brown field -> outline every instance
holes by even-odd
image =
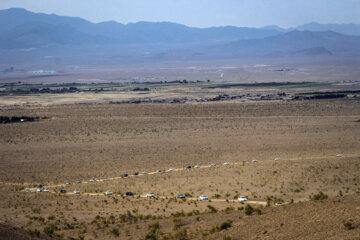
[[[31,116],[48,117],[37,122],[0,124],[0,193],[0,223],[32,231],[32,235],[49,233],[52,225],[57,227],[51,235],[67,239],[144,239],[150,225],[159,221],[160,229],[153,232],[160,239],[360,239],[360,105],[357,99],[306,101],[232,102],[173,104],[79,104],[17,107],[13,106],[2,107],[0,116]],[[245,215],[242,204],[234,200],[240,195],[247,196],[256,212],[249,216]],[[40,183],[49,188],[51,193],[24,192],[25,187],[33,188]],[[308,197],[323,191],[330,198],[320,201],[310,201]],[[232,221],[231,227],[226,230],[214,227],[228,220]],[[66,188],[70,194],[75,188],[81,191],[80,195],[58,193],[61,188]],[[188,195],[186,201],[174,199],[179,192]],[[202,193],[210,197],[211,202],[197,200]],[[141,175],[142,171],[153,172],[160,168],[164,173]],[[147,192],[155,192],[156,199],[144,198]],[[123,197],[126,191],[134,191],[135,197]],[[140,176],[120,177],[125,173],[132,174],[139,171]],[[106,190],[113,190],[114,196],[103,196]],[[202,165],[199,169],[184,169],[197,164]],[[353,226],[346,229],[344,222],[350,222]],[[176,168],[175,172],[165,172],[171,167]],[[273,206],[277,202],[284,202],[283,206]],[[209,204],[218,212],[210,212]],[[97,182],[88,182],[90,178],[96,178]],[[74,183],[79,179],[84,180],[82,184]],[[72,185],[65,185],[65,181],[71,181]],[[207,167],[214,162],[217,167]],[[224,166],[223,162],[229,162],[230,166]]]

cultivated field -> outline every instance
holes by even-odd
[[[323,239],[327,238],[356,239],[360,234],[360,105],[358,99],[339,99],[341,100],[230,102],[171,104],[79,104],[40,106],[4,107],[0,110],[0,116],[25,116],[40,117],[38,121],[0,124],[0,172],[1,190],[0,205],[1,223],[29,230],[33,236],[51,235],[62,238],[89,239],[269,239]],[[255,211],[249,215],[249,208],[235,200],[239,196],[247,196]],[[309,200],[321,191],[329,197],[319,201]],[[43,184],[50,192],[34,193],[37,184]],[[199,201],[198,197],[204,193],[211,201]],[[150,200],[144,195],[152,191],[156,197]],[[175,199],[180,192],[188,197],[184,200]],[[130,190],[135,196],[129,198],[123,195]],[[112,190],[113,196],[104,196],[106,190]],[[81,191],[79,195],[70,194],[76,189]],[[68,190],[66,194],[59,194],[61,188]],[[76,184],[77,179],[82,179],[84,183]],[[31,187],[31,192],[24,191],[25,187]],[[95,178],[97,182],[89,182],[89,178]],[[123,178],[123,173],[128,173],[130,177]],[[163,173],[153,173],[160,168]],[[130,176],[137,171],[140,176]],[[65,181],[71,181],[71,185],[65,185]],[[201,168],[192,168],[199,163]],[[283,202],[283,207],[274,205]],[[222,164],[229,161],[228,167]],[[208,166],[215,162],[215,167]]]

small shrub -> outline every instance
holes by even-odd
[[[174,230],[178,230],[182,225],[182,221],[181,218],[177,217],[176,217],[172,219],[173,225],[172,229]]]
[[[53,224],[48,224],[50,225],[46,225],[43,229],[43,232],[48,235],[50,236],[54,234],[54,233],[57,229],[55,225]]]
[[[144,239],[147,240],[157,240],[160,233],[160,226],[158,221],[153,223],[148,226],[148,232],[146,234]]]
[[[210,211],[212,213],[216,213],[217,211],[218,210],[214,207],[210,205],[207,205],[207,207]]]
[[[252,215],[254,211],[254,208],[251,206],[247,204],[244,209],[245,214],[248,215]]]
[[[351,221],[344,221],[343,223],[344,227],[348,230],[354,229],[354,227]]]
[[[228,220],[224,222],[220,225],[220,230],[225,230],[231,227],[232,225],[232,221],[230,220]]]
[[[118,237],[120,235],[119,230],[119,229],[115,227],[111,229],[110,232],[110,233],[116,237]]]
[[[40,237],[40,231],[36,229],[32,230],[29,231],[31,236],[34,237]]]
[[[257,208],[254,208],[255,213],[258,213],[256,214],[261,215],[262,213],[261,209]]]
[[[322,200],[324,200],[328,198],[328,196],[321,191],[318,193],[313,195],[311,199],[315,201]]]

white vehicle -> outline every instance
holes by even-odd
[[[95,178],[92,178],[88,181],[93,182],[97,181],[96,180]]]
[[[155,196],[155,194],[151,192],[149,192],[148,194],[147,192],[147,197],[152,198],[156,197]]]
[[[24,191],[30,191],[30,188],[28,187],[24,189],[26,190]]]
[[[273,160],[277,161],[280,161],[281,159],[278,157]]]
[[[238,197],[238,201],[241,202],[247,201],[249,200],[245,197],[243,196],[239,196],[241,197]]]
[[[78,190],[74,190],[74,194],[80,194],[80,191]]]
[[[200,165],[198,164],[193,167],[195,168],[200,168]]]
[[[148,173],[145,171],[142,172],[143,176],[144,175]]]
[[[257,160],[252,160],[253,163],[257,163],[259,161]]]
[[[176,169],[174,168],[170,168],[169,171],[174,171]]]
[[[202,195],[198,198],[201,200],[209,200],[209,199],[206,195]]]
[[[50,189],[46,188],[42,191],[47,192],[49,192],[49,190]]]
[[[108,190],[105,192],[105,195],[112,195],[113,194],[112,191]]]
[[[41,188],[37,188],[36,192],[37,191],[38,192],[42,192],[42,189]]]
[[[342,157],[342,154],[338,154],[335,156],[339,157]]]
[[[230,165],[230,163],[229,162],[226,162],[222,165],[228,166],[226,165]]]
[[[215,163],[211,163],[210,167],[215,167],[217,165]]]
[[[277,206],[281,206],[283,204],[280,202],[278,202],[274,205]]]
[[[68,181],[67,180],[66,185],[70,185],[71,183],[72,182]]]

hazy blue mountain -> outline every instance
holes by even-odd
[[[297,30],[278,35],[269,37],[262,39],[242,40],[227,44],[213,46],[202,50],[212,55],[243,56],[270,56],[279,57],[292,52],[305,55],[317,54],[346,53],[354,53],[359,54],[360,50],[360,37],[354,36],[344,35],[330,31],[322,32],[300,31]]]
[[[305,31],[303,30],[310,31],[332,31],[343,34],[348,35],[353,35],[360,36],[360,24],[321,24],[314,22],[306,24],[297,27],[294,29]]]
[[[161,22],[157,23],[149,22],[142,22],[126,24],[122,24],[112,21],[95,24],[80,18],[68,17],[64,17],[51,14],[33,13],[23,9],[13,8],[14,9],[0,10],[0,47],[5,48],[11,47],[16,48],[32,47],[44,45],[59,44],[87,44],[91,43],[106,44],[110,43],[117,44],[182,44],[210,44],[233,41],[241,39],[247,39],[262,38],[279,34],[276,30],[271,30],[251,28],[227,27],[195,28],[179,24],[167,22]],[[4,44],[11,41],[12,43]]]
[[[320,24],[315,22],[311,22],[311,23],[306,24],[291,28],[285,29],[287,28],[282,28],[275,25],[267,26],[263,27],[262,29],[268,30],[272,30],[280,32],[288,32],[296,30],[305,31],[314,31],[318,32],[331,31],[339,33],[346,35],[349,35],[360,36],[360,24]]]

